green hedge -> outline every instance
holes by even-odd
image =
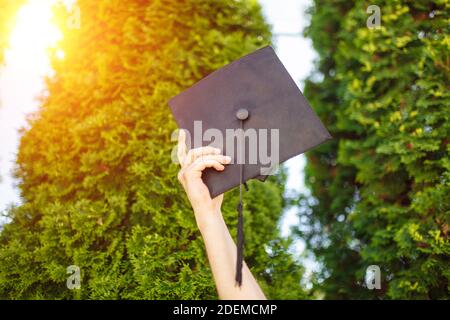
[[[81,29],[71,29],[62,21],[65,36],[59,47],[66,53],[64,59],[52,57],[55,75],[47,80],[48,95],[43,97],[39,112],[30,119],[30,129],[23,132],[16,168],[24,204],[8,212],[11,220],[0,234],[0,298],[58,298],[192,299],[217,297],[207,261],[204,246],[194,220],[192,211],[176,178],[178,167],[172,163],[170,155],[175,143],[170,138],[175,125],[167,104],[168,99],[219,67],[270,42],[270,29],[263,19],[259,5],[254,1],[169,0],[153,1],[79,0]],[[303,292],[299,284],[303,270],[288,252],[290,241],[281,238],[276,226],[283,208],[284,174],[263,183],[252,183],[246,197],[246,260],[270,298],[302,298]],[[225,197],[224,214],[235,236],[237,193],[232,191]],[[66,269],[70,264],[81,267],[81,290],[66,289]],[[64,10],[60,8],[58,15],[65,16]]]
[[[301,233],[324,267],[315,288],[327,298],[367,298],[436,299],[449,298],[450,248],[448,231],[450,215],[450,129],[449,58],[450,47],[449,26],[450,1],[379,1],[372,3],[366,1],[328,1],[316,0],[311,10],[311,24],[306,31],[319,55],[316,72],[306,84],[305,93],[335,138],[333,142],[309,153],[306,178],[312,193],[312,199],[301,199],[301,203],[309,206],[299,214],[309,227]],[[382,274],[382,289],[370,291],[363,286],[366,267],[374,264],[380,266]],[[371,3],[381,8],[381,28],[367,29],[366,21],[370,15],[365,10]]]

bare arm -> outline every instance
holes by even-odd
[[[266,299],[260,287],[247,266],[244,261],[243,267],[242,280],[242,287],[235,285],[236,246],[224,221],[221,211],[221,207],[223,195],[218,196],[212,200],[206,186],[201,179],[202,171],[206,168],[211,167],[219,171],[224,170],[224,165],[230,163],[230,158],[220,154],[221,150],[210,147],[204,147],[191,150],[186,154],[185,133],[181,129],[179,138],[178,151],[178,156],[181,166],[178,178],[182,184],[185,190],[193,208],[197,224],[204,240],[210,264],[220,299]]]

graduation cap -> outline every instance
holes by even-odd
[[[238,206],[238,220],[236,280],[240,286],[242,281],[243,245],[244,240],[243,225],[242,185],[250,179],[258,179],[264,181],[277,165],[330,139],[331,135],[311,108],[303,95],[271,47],[267,46],[245,56],[213,72],[186,90],[171,99],[169,104],[178,126],[187,132],[188,148],[195,148],[210,145],[221,149],[224,154],[232,158],[231,164],[227,165],[224,171],[219,172],[211,168],[203,170],[202,178],[209,190],[212,198],[239,185],[240,188],[240,200]]]

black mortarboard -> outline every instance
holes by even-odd
[[[239,216],[238,241],[237,282],[241,284],[242,252],[243,241],[242,224],[242,184],[253,177],[263,181],[273,166],[310,149],[331,138],[330,134],[313,111],[297,86],[271,47],[267,46],[241,58],[217,70],[170,100],[169,104],[179,127],[187,130],[191,139],[190,148],[211,145],[222,149],[223,153],[232,157],[232,163],[221,172],[211,169],[206,169],[202,177],[209,190],[212,198],[239,185],[241,186],[241,201],[238,206]],[[217,134],[222,134],[222,140]]]

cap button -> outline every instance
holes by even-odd
[[[239,109],[236,113],[236,117],[240,120],[246,120],[249,116],[249,111],[247,109],[243,108]]]

